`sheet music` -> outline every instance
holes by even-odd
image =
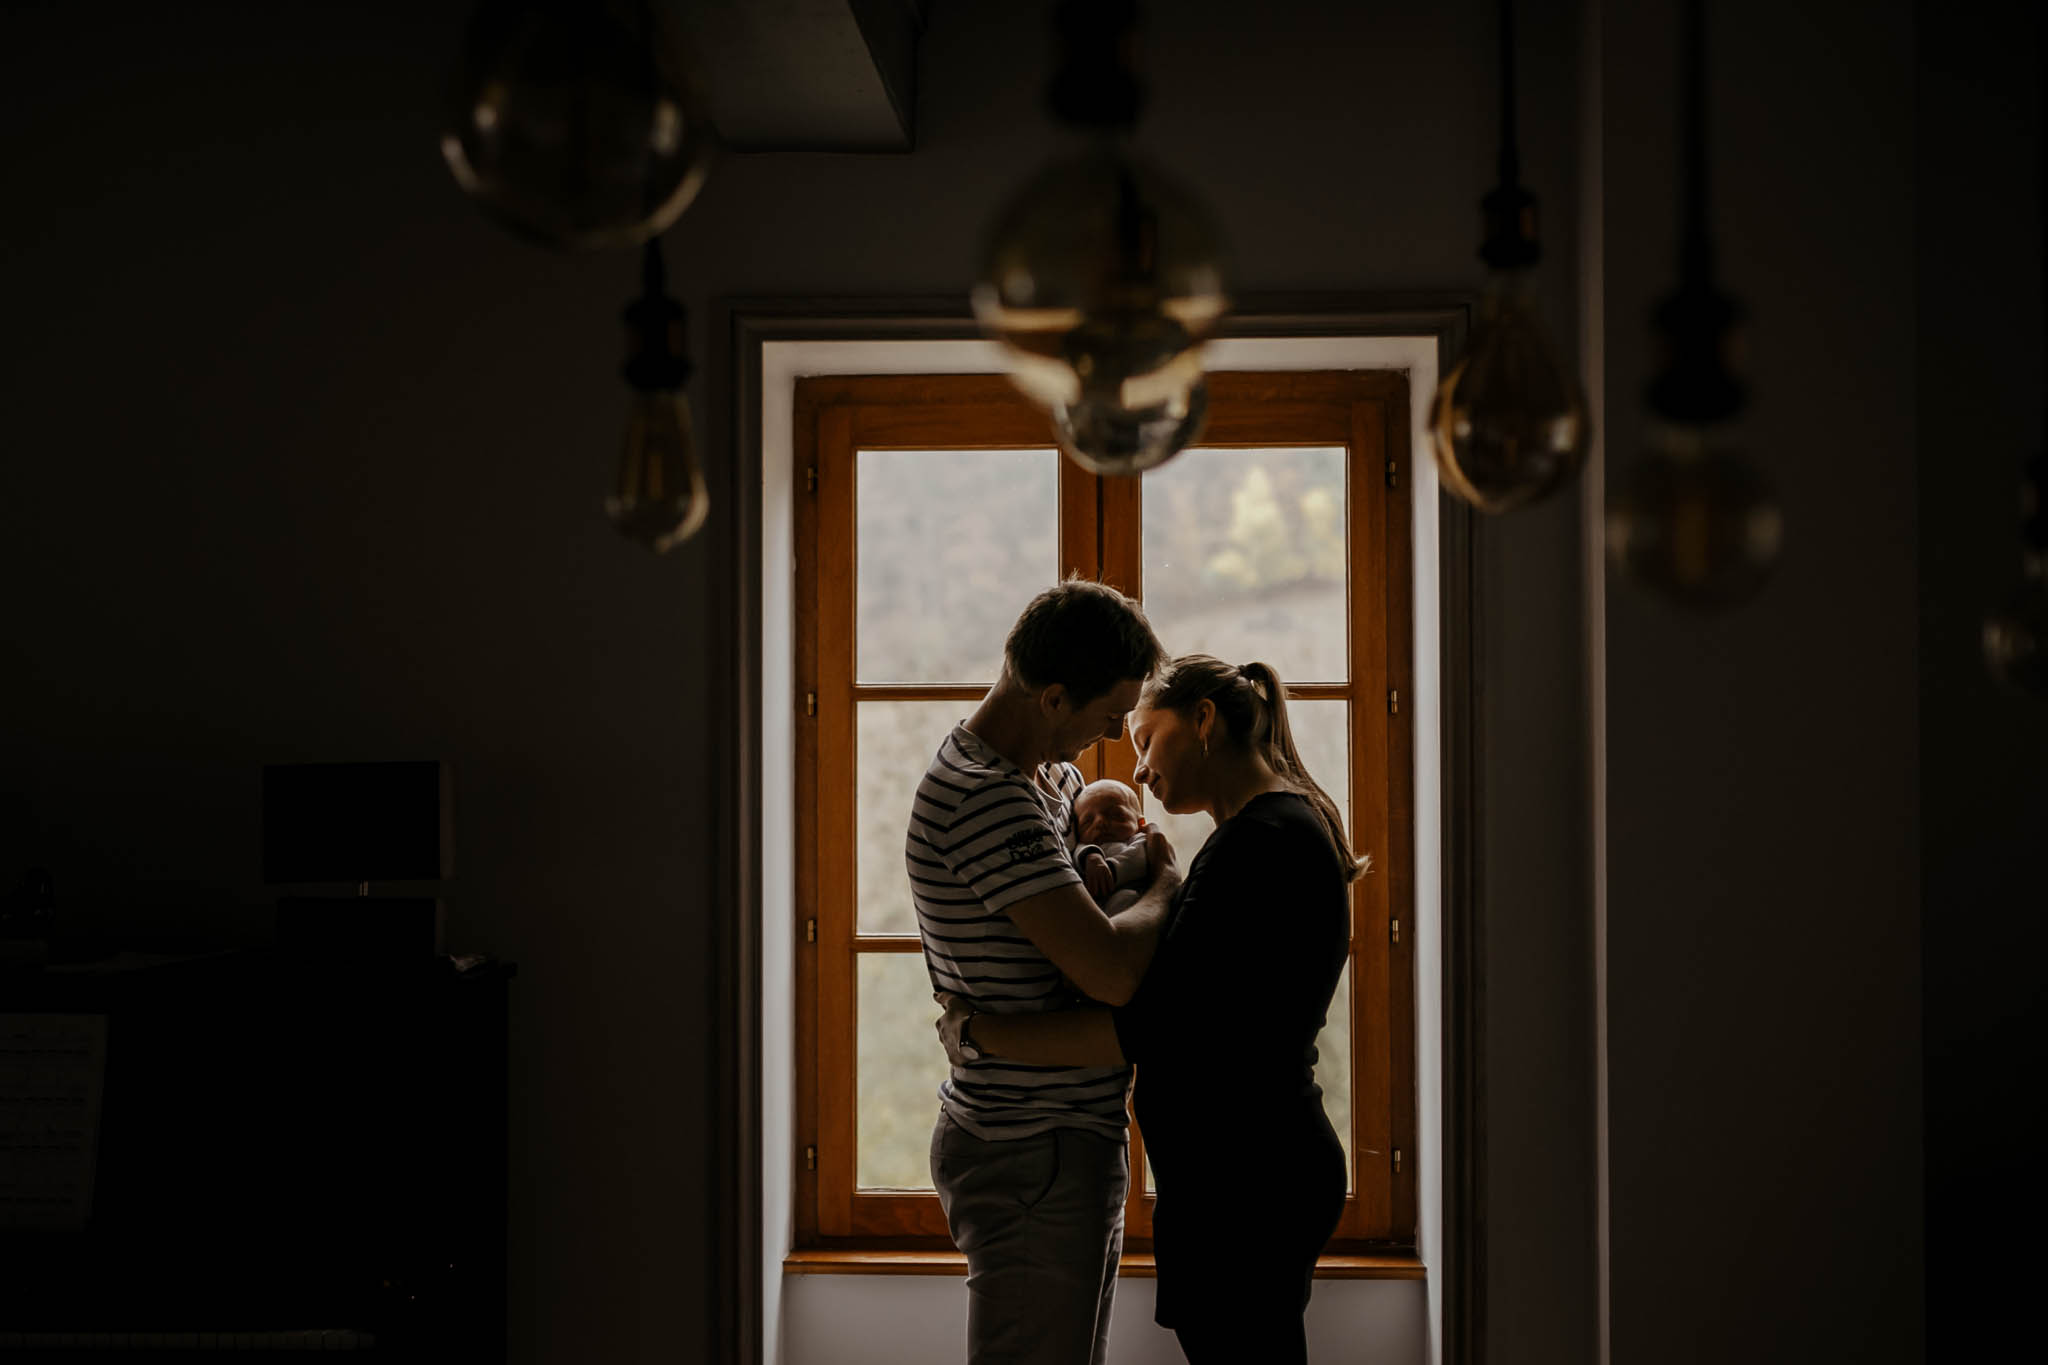
[[[107,1019],[103,1014],[0,1014],[0,1227],[80,1229],[90,1217],[106,1053]]]

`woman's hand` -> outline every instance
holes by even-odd
[[[936,992],[933,999],[944,1008],[941,1017],[935,1021],[935,1029],[953,1067],[965,1067],[969,1060],[961,1047],[961,1033],[967,1021],[975,1012],[972,1006],[960,996],[947,992]]]
[[[1146,830],[1146,843],[1148,866],[1155,877],[1169,876],[1176,884],[1180,879],[1180,873],[1172,844],[1163,831],[1155,827],[1148,826]]]

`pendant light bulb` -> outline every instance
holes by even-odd
[[[685,315],[682,306],[666,294],[665,275],[658,240],[652,240],[643,250],[643,295],[625,310],[630,349],[622,372],[633,390],[619,464],[617,486],[605,505],[609,516],[620,533],[660,554],[690,538],[703,526],[711,504],[697,455],[694,428],[685,389],[691,368],[685,350]]]
[[[1489,285],[1470,351],[1439,385],[1431,420],[1432,439],[1441,478],[1452,493],[1483,512],[1501,513],[1538,500],[1569,482],[1583,464],[1590,429],[1585,402],[1575,381],[1559,363],[1531,304],[1526,270],[1499,273]]]
[[[1758,595],[1775,566],[1783,540],[1783,515],[1771,482],[1734,440],[1747,393],[1734,368],[1742,309],[1714,286],[1696,247],[1693,266],[1675,293],[1661,302],[1652,317],[1665,363],[1648,385],[1650,446],[1609,490],[1605,520],[1608,558],[1615,571],[1687,609],[1708,612],[1740,605]]]
[[[1782,542],[1782,515],[1769,480],[1715,429],[1673,424],[1661,426],[1652,445],[1609,496],[1606,513],[1606,544],[1609,561],[1618,572],[1681,606],[1704,612],[1738,605],[1754,597],[1768,579]]]
[[[602,249],[638,245],[668,227],[693,200],[707,172],[716,141],[702,104],[684,75],[682,57],[650,0],[489,0],[472,19],[441,152],[459,185],[495,218],[519,235],[558,249]]]
[[[1678,290],[1659,304],[1652,317],[1664,363],[1648,385],[1650,446],[1608,493],[1606,524],[1608,561],[1619,573],[1684,608],[1709,612],[1739,605],[1758,595],[1774,568],[1783,539],[1783,515],[1770,481],[1733,439],[1746,401],[1745,387],[1735,369],[1742,309],[1714,285],[1698,231]]]
[[[2039,574],[2030,577],[1999,611],[1986,618],[1983,633],[1983,646],[1987,665],[1995,678],[2010,688],[2027,695],[2048,698],[2048,585]]]
[[[1466,356],[1442,379],[1431,410],[1431,442],[1441,480],[1449,491],[1482,512],[1498,514],[1532,503],[1564,486],[1582,467],[1589,441],[1589,414],[1575,376],[1560,362],[1539,321],[1533,295],[1533,272],[1541,257],[1535,197],[1521,185],[1515,114],[1515,59],[1512,3],[1501,0],[1498,21],[1500,97],[1499,183],[1481,202],[1485,230],[1479,254],[1490,272]]]
[[[708,516],[710,499],[697,457],[688,400],[681,391],[635,392],[631,399],[615,494],[607,499],[607,512],[620,533],[660,554],[685,541],[699,530]]]
[[[1771,481],[1732,439],[1748,395],[1737,367],[1742,307],[1718,286],[1709,234],[1703,0],[1684,0],[1682,17],[1681,200],[1678,285],[1651,314],[1662,361],[1647,387],[1650,439],[1648,448],[1608,490],[1605,523],[1607,557],[1614,571],[1682,608],[1706,612],[1737,606],[1757,596],[1772,574],[1784,539],[1784,518]]]
[[[1069,0],[1056,11],[1064,58],[1048,93],[1055,117],[1086,134],[1088,146],[1040,171],[996,218],[970,297],[984,332],[1002,346],[1015,384],[1050,414],[1061,446],[1074,461],[1097,474],[1134,475],[1159,465],[1198,438],[1206,408],[1201,349],[1226,312],[1224,251],[1210,215],[1190,190],[1129,152],[1121,137],[1135,122],[1142,97],[1128,64],[1135,7],[1126,0]]]
[[[2048,698],[2048,499],[2048,454],[2034,459],[2022,484],[2022,582],[1999,610],[1989,615],[1984,622],[1982,644],[1987,666],[1996,679],[2019,693]]]

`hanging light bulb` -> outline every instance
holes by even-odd
[[[1746,398],[1730,364],[1740,309],[1711,285],[1710,271],[1689,268],[1689,280],[1655,314],[1666,362],[1650,386],[1650,446],[1609,493],[1606,512],[1607,554],[1616,571],[1680,605],[1705,612],[1738,605],[1755,596],[1768,580],[1783,539],[1783,518],[1770,479],[1742,453],[1736,420]]]
[[[1077,463],[1097,474],[1133,475],[1158,465],[1197,439],[1206,410],[1200,348],[1227,310],[1220,239],[1206,211],[1190,191],[1130,153],[1123,140],[1136,121],[1143,95],[1128,62],[1137,9],[1133,0],[1064,0],[1055,16],[1063,57],[1047,96],[1056,119],[1087,134],[1091,146],[1041,171],[995,220],[971,299],[984,330],[1004,347],[1017,387],[1050,413],[1060,445]]]
[[[1708,610],[1735,605],[1754,596],[1768,578],[1782,540],[1782,518],[1769,480],[1712,429],[1674,423],[1661,427],[1650,454],[1636,463],[1626,481],[1610,495],[1605,518],[1609,559],[1625,575],[1686,607]]]
[[[2048,697],[2048,586],[2037,571],[2010,598],[2002,610],[1986,618],[1983,641],[1987,663],[1996,678],[2017,691],[2038,697]]]
[[[1540,260],[1535,198],[1520,184],[1515,109],[1513,15],[1510,0],[1500,0],[1500,184],[1481,201],[1486,229],[1480,255],[1490,271],[1468,353],[1440,383],[1431,415],[1432,444],[1442,481],[1452,493],[1485,513],[1501,513],[1538,500],[1567,483],[1582,466],[1591,431],[1586,406],[1575,378],[1559,360],[1539,321],[1533,298],[1533,269]]]
[[[2048,697],[2048,497],[2048,453],[2033,459],[2022,485],[2022,581],[2001,609],[1988,616],[1983,628],[1983,648],[1987,665],[1995,678],[2015,690],[2039,697]]]
[[[1557,360],[1531,304],[1529,273],[1517,270],[1496,275],[1483,296],[1472,349],[1440,384],[1432,415],[1432,435],[1440,476],[1452,493],[1485,513],[1500,513],[1536,501],[1568,482],[1581,466],[1591,431],[1585,405],[1574,380]]]
[[[1734,424],[1747,399],[1734,367],[1741,308],[1717,287],[1708,230],[1702,18],[1700,0],[1686,0],[1682,132],[1684,159],[1680,281],[1677,290],[1659,304],[1652,318],[1661,346],[1661,364],[1647,391],[1652,415],[1650,447],[1609,493],[1605,522],[1608,559],[1616,571],[1684,607],[1709,611],[1741,604],[1762,589],[1774,566],[1783,540],[1783,519],[1771,481],[1742,454]]]
[[[696,455],[694,434],[685,388],[690,371],[684,340],[684,309],[666,294],[659,240],[647,241],[643,257],[643,294],[624,311],[629,333],[629,354],[622,372],[633,390],[615,494],[607,500],[607,513],[621,533],[659,553],[685,541],[703,525],[711,502]]]
[[[665,230],[687,206],[701,187],[716,142],[707,117],[683,73],[680,55],[648,0],[491,0],[471,20],[449,126],[442,139],[442,152],[459,185],[512,231],[552,247],[588,250],[636,245]]]

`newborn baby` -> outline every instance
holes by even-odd
[[[1106,915],[1113,916],[1137,902],[1151,876],[1139,795],[1128,785],[1113,779],[1103,779],[1087,784],[1075,799],[1073,807],[1077,845],[1072,856],[1088,890]]]

